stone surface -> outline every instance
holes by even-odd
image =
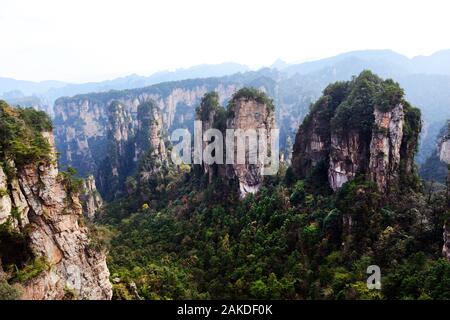
[[[380,192],[384,194],[388,193],[390,187],[395,187],[399,185],[401,175],[410,175],[414,173],[414,154],[417,144],[417,139],[419,132],[410,132],[411,136],[405,137],[404,133],[405,123],[405,108],[403,103],[398,103],[382,110],[377,106],[368,105],[364,106],[357,105],[352,112],[361,112],[351,116],[360,121],[372,121],[372,124],[358,123],[353,123],[353,127],[343,127],[342,125],[350,115],[345,114],[349,101],[345,100],[345,96],[339,93],[341,89],[337,88],[333,91],[328,92],[315,104],[311,113],[299,128],[293,150],[292,161],[292,168],[295,175],[302,179],[314,174],[316,170],[327,170],[327,181],[333,191],[337,191],[347,182],[359,175],[364,175],[376,184]],[[370,113],[373,113],[373,120],[370,119]],[[323,168],[318,167],[321,163]]]
[[[270,130],[275,129],[275,120],[273,110],[267,105],[250,98],[240,98],[235,100],[231,108],[231,116],[228,117],[227,124],[227,129],[242,130],[242,132],[249,130],[255,130],[259,134],[258,139],[261,139],[260,133],[264,132],[266,142],[270,144],[272,131]],[[235,147],[235,154],[234,156],[235,162],[231,167],[231,175],[237,178],[239,185],[239,191],[242,198],[249,193],[256,193],[262,184],[264,177],[263,173],[264,165],[259,161],[257,145],[246,149],[246,157],[244,165],[238,161],[238,144],[236,140]],[[258,159],[256,164],[250,164],[251,158]],[[258,131],[262,129],[264,131]]]
[[[0,167],[0,224],[2,224],[6,222],[10,216],[12,207],[12,204],[11,199],[8,193],[7,177],[6,176],[1,166]]]
[[[139,125],[138,116],[138,106],[146,102],[153,101],[161,112],[160,116],[166,130],[178,127],[186,127],[195,119],[195,108],[204,94],[209,91],[214,90],[218,92],[222,101],[230,97],[236,89],[236,84],[219,84],[215,82],[211,84],[207,81],[199,81],[199,85],[191,86],[181,83],[172,83],[169,89],[153,86],[140,90],[122,91],[115,94],[102,93],[91,95],[83,95],[70,98],[58,99],[55,103],[55,134],[57,138],[57,147],[61,155],[60,160],[62,164],[75,167],[80,174],[85,177],[91,174],[95,175],[100,192],[102,183],[96,176],[103,159],[110,153],[106,149],[110,142],[123,141],[118,144],[119,153],[125,150],[125,142],[135,135]]]
[[[90,247],[89,229],[79,225],[79,219],[82,213],[82,208],[79,201],[78,194],[69,194],[66,190],[57,168],[53,137],[52,133],[44,132],[43,136],[49,140],[53,150],[49,161],[38,163],[32,163],[19,168],[9,184],[10,196],[9,202],[17,206],[18,211],[25,218],[19,225],[21,233],[26,231],[30,248],[35,258],[43,259],[48,267],[36,277],[23,283],[23,292],[22,299],[63,299],[68,297],[68,292],[72,293],[71,298],[88,299],[112,299],[112,289],[109,279],[109,273],[106,263],[106,253]],[[5,185],[5,176],[0,171],[0,184]]]
[[[81,199],[83,208],[83,212],[88,219],[92,221],[96,218],[98,212],[102,209],[103,205],[103,200],[100,194],[97,190],[94,177],[91,175],[83,180],[83,190],[80,196],[80,201]]]
[[[444,230],[443,237],[444,243],[442,252],[444,257],[449,261],[450,261],[450,226],[448,221],[444,226]]]
[[[441,161],[446,163],[449,164],[450,164],[450,139],[442,141],[442,142],[440,146],[439,155]]]

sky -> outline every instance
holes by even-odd
[[[427,55],[442,49],[450,49],[450,36],[449,1],[443,0],[409,1],[405,0],[312,0],[308,1],[286,0],[110,0],[0,0],[0,76],[26,80],[40,81],[49,79],[73,82],[98,81],[133,73],[147,75],[160,70],[170,70],[208,63],[237,62],[256,68],[269,65],[279,58],[289,62],[298,62],[326,57],[347,51],[369,49],[390,49],[408,56]]]

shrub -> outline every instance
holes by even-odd
[[[69,195],[73,194],[77,194],[81,191],[83,184],[83,179],[77,177],[77,171],[73,168],[68,166],[67,171],[60,171],[59,173],[59,177],[64,185],[66,190]]]
[[[51,153],[51,148],[46,138],[42,136],[42,131],[50,131],[52,128],[50,118],[43,112],[32,109],[12,108],[2,101],[0,101],[0,135],[2,138],[0,142],[0,156],[1,160],[11,159],[19,166],[37,162],[43,160],[48,160]]]
[[[20,295],[20,291],[15,287],[11,286],[6,280],[2,279],[0,279],[0,300],[15,300],[19,299]]]
[[[19,269],[17,269],[13,278],[15,282],[23,283],[35,278],[45,271],[47,271],[50,269],[50,265],[46,260],[44,257],[38,257],[31,261],[31,263],[26,264],[23,268]]]
[[[275,107],[272,99],[268,97],[266,93],[255,88],[251,88],[245,87],[236,92],[233,96],[230,102],[230,104],[228,108],[231,109],[230,106],[233,106],[235,102],[236,101],[242,98],[249,99],[253,99],[259,103],[264,104],[268,107],[270,111],[274,111]]]

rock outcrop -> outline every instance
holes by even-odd
[[[166,139],[165,135],[165,131],[162,119],[162,115],[156,103],[150,100],[142,103],[138,105],[135,111],[136,115],[123,104],[117,101],[113,101],[109,107],[109,121],[107,137],[107,142],[108,146],[103,157],[102,163],[96,172],[96,181],[100,192],[106,200],[111,200],[123,194],[125,181],[127,177],[132,176],[138,172],[142,180],[147,180],[157,173],[157,169],[168,162],[168,158],[165,146]]]
[[[381,193],[386,193],[391,188],[398,188],[401,178],[405,178],[414,174],[413,160],[421,125],[420,120],[420,112],[403,100],[403,92],[398,85],[390,80],[382,80],[370,72],[366,71],[350,82],[337,83],[329,86],[324,92],[324,94],[312,108],[311,112],[299,129],[293,151],[292,167],[295,174],[300,178],[317,175],[319,171],[326,171],[327,181],[332,190],[337,191],[347,182],[359,175],[365,175],[367,179],[374,182]]]
[[[147,102],[140,105],[138,109],[138,124],[137,135],[135,143],[135,159],[140,160],[139,173],[139,178],[142,183],[144,183],[163,174],[163,168],[167,168],[169,165],[169,161],[165,143],[167,139],[165,132],[161,113],[158,107],[153,102]]]
[[[245,163],[239,163],[238,141],[235,142],[234,155],[235,163],[230,166],[227,173],[230,178],[235,177],[239,184],[239,191],[242,198],[249,193],[256,193],[261,187],[264,177],[265,165],[260,161],[259,152],[266,152],[266,154],[272,140],[272,131],[275,127],[274,107],[272,101],[266,97],[264,93],[256,91],[254,92],[248,92],[243,89],[235,94],[228,108],[229,116],[227,120],[227,129],[232,129],[236,132],[240,131],[245,132],[248,130],[255,130],[258,136],[258,144],[262,138],[265,143],[266,150],[260,150],[256,140],[252,144],[249,139],[249,146],[245,152]],[[256,159],[256,163],[252,163],[252,159]]]
[[[45,120],[28,123],[21,113],[36,113],[28,118],[43,118],[42,114],[29,110],[17,111],[2,104],[1,116],[9,121],[22,135],[29,134],[35,138],[31,145],[22,144],[19,156],[17,147],[11,149],[9,144],[2,144],[2,159],[3,167],[0,171],[0,185],[2,189],[0,221],[5,239],[20,234],[24,242],[11,241],[9,250],[0,252],[0,258],[4,266],[9,263],[13,263],[20,269],[34,271],[20,271],[27,276],[22,276],[22,299],[64,299],[68,298],[91,299],[111,299],[112,289],[109,280],[109,273],[106,263],[106,252],[93,248],[89,230],[80,224],[82,210],[77,191],[69,176],[59,173],[56,161],[53,134],[41,128],[47,125]],[[36,143],[47,151],[41,154],[34,144]],[[13,145],[19,142],[7,141]]]
[[[444,230],[443,237],[444,243],[442,252],[444,257],[449,261],[450,261],[450,229],[449,222],[447,222],[444,226]]]
[[[448,121],[440,131],[436,140],[434,148],[429,158],[421,165],[420,170],[420,174],[422,178],[428,181],[433,181],[445,184],[447,180],[448,172],[448,166],[450,163],[450,121]]]
[[[213,92],[205,95],[197,111],[197,120],[202,120],[202,133],[209,129],[218,129],[222,134],[223,155],[222,164],[202,164],[204,174],[206,174],[210,183],[215,176],[228,181],[228,185],[232,185],[234,181],[238,187],[238,191],[241,197],[245,197],[249,193],[256,193],[263,183],[266,167],[261,161],[261,153],[269,158],[272,143],[277,137],[272,137],[275,126],[274,106],[272,100],[267,97],[265,93],[251,88],[243,88],[235,93],[229,103],[227,110],[220,106],[218,95]],[[233,130],[233,142],[227,140],[227,130]],[[203,150],[213,141],[203,141]],[[228,159],[233,159],[230,164]],[[250,135],[253,130],[254,136]],[[275,157],[279,152],[275,152]]]
[[[100,194],[97,190],[94,177],[91,175],[83,180],[83,184],[82,191],[80,197],[81,202],[82,200],[83,211],[84,215],[91,221],[95,219],[103,206],[103,200]]]
[[[449,121],[446,126],[443,130],[444,132],[441,139],[438,150],[439,150],[439,160],[447,164],[450,164],[450,121]]]
[[[219,93],[221,101],[228,99],[237,88],[236,83],[222,84],[217,80],[188,80],[151,86],[146,88],[130,90],[81,95],[70,98],[61,98],[56,101],[54,109],[55,115],[54,121],[55,127],[56,144],[60,154],[60,164],[74,167],[82,177],[87,177],[90,173],[96,177],[98,187],[103,196],[102,182],[97,177],[97,173],[103,165],[103,161],[109,154],[110,145],[120,141],[118,145],[119,153],[126,150],[127,145],[126,141],[135,136],[138,128],[138,106],[151,100],[161,112],[160,116],[166,130],[189,126],[194,121],[195,113],[195,107],[206,92],[214,90]]]
[[[200,104],[196,111],[196,120],[201,122],[201,134],[205,133],[208,129],[217,129],[221,131],[222,135],[225,135],[226,123],[226,111],[220,104],[219,95],[215,92],[211,92],[204,95]],[[208,178],[208,182],[211,183],[216,176],[226,177],[226,168],[222,165],[220,166],[216,164],[208,164],[202,163],[203,172]],[[202,151],[208,146],[209,142],[202,139]],[[224,142],[223,138],[222,145]],[[199,134],[200,132],[195,133]]]

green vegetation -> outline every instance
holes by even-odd
[[[315,166],[313,176],[297,181],[291,170],[283,168],[277,176],[267,178],[265,184],[259,192],[242,199],[218,177],[208,184],[202,170],[197,166],[164,176],[164,192],[155,191],[137,179],[127,178],[128,195],[108,205],[101,222],[114,230],[108,264],[114,281],[114,298],[119,299],[134,299],[136,295],[131,288],[136,285],[138,295],[146,299],[437,299],[448,299],[450,294],[449,275],[450,262],[440,258],[442,245],[442,227],[449,208],[448,196],[442,192],[424,194],[417,178],[411,173],[397,191],[393,189],[387,197],[380,194],[376,186],[361,175],[344,185],[339,192],[333,194],[326,186],[327,164],[323,162]],[[354,130],[370,135],[373,128],[373,112],[375,107],[385,111],[400,102],[404,103],[406,120],[404,144],[413,144],[420,130],[420,112],[403,101],[403,93],[396,83],[390,80],[384,81],[368,71],[349,82],[339,82],[329,86],[312,110],[342,130]],[[367,267],[373,264],[379,265],[382,271],[382,290],[369,290],[366,285]],[[206,94],[198,111],[200,119],[206,119],[211,108],[221,110],[217,94]],[[252,89],[243,89],[235,95],[232,101],[241,97],[254,98],[259,94]],[[415,148],[405,148],[402,152],[413,152]],[[331,130],[324,125],[319,130]],[[406,155],[404,159],[412,159],[412,155]]]
[[[118,277],[122,283],[115,285],[115,298],[132,298],[127,283],[136,283],[140,296],[149,299],[196,299],[201,298],[224,299],[401,299],[420,298],[447,299],[449,293],[448,270],[450,262],[440,259],[443,218],[448,207],[441,194],[436,194],[428,200],[424,195],[415,193],[397,194],[394,201],[386,202],[377,191],[376,186],[360,177],[347,184],[336,195],[314,193],[316,187],[305,179],[286,187],[283,176],[276,177],[255,196],[250,195],[240,202],[235,194],[219,190],[213,185],[204,190],[198,189],[194,180],[186,174],[184,182],[179,182],[180,192],[157,207],[135,204],[135,213],[129,214],[131,198],[110,206],[103,222],[114,226],[118,232],[111,242],[109,265],[113,278]],[[365,284],[367,278],[366,269],[371,264],[380,265],[383,275],[383,289],[379,291],[368,290]],[[414,213],[420,211],[428,217],[424,226],[423,216]],[[409,280],[400,280],[414,278],[416,283],[413,287]]]
[[[67,171],[59,171],[58,175],[60,179],[63,183],[68,194],[70,195],[75,194],[79,194],[81,191],[83,184],[83,179],[82,179],[77,176],[77,171],[73,168],[68,166]]]
[[[268,97],[268,95],[262,91],[259,90],[255,88],[249,87],[244,87],[236,92],[233,96],[228,107],[228,109],[238,100],[243,98],[246,99],[252,99],[259,103],[264,104],[270,109],[268,110],[274,111],[275,107],[272,99]]]
[[[51,148],[46,138],[42,137],[42,132],[51,130],[51,122],[48,116],[43,112],[32,109],[12,108],[3,101],[0,101],[0,135],[2,138],[0,142],[0,159],[4,160],[13,160],[17,166],[21,166],[27,164],[50,159],[51,152]]]
[[[200,105],[196,110],[196,114],[200,116],[199,117],[201,121],[208,121],[209,119],[209,115],[213,113],[217,112],[221,109],[223,109],[220,104],[219,100],[219,96],[217,92],[209,92],[204,95],[201,101]]]
[[[17,269],[13,278],[13,281],[16,282],[20,283],[24,283],[32,279],[37,277],[42,273],[49,270],[51,266],[50,265],[44,258],[40,257],[33,259],[30,263],[26,264],[23,268],[19,269]]]
[[[89,231],[89,243],[88,247],[96,251],[105,251],[110,248],[111,240],[113,237],[113,231],[109,228],[105,226],[99,225],[92,223],[86,223],[88,227]]]
[[[16,288],[18,287],[11,286],[6,280],[2,279],[0,279],[0,300],[17,300],[20,296],[20,291]]]

